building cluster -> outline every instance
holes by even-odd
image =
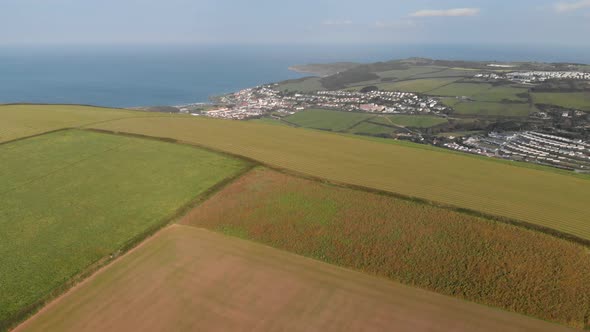
[[[218,107],[208,111],[202,114],[210,117],[230,119],[245,119],[275,113],[283,115],[293,114],[302,110],[315,108],[334,109],[342,111],[396,114],[427,114],[443,116],[450,112],[450,108],[431,97],[405,92],[373,91],[364,93],[356,91],[339,90],[335,91],[320,91],[306,94],[302,93],[290,94],[282,92],[276,89],[276,85],[268,85],[244,90],[235,93],[222,96],[217,99]]]
[[[494,73],[480,73],[473,76],[476,78],[494,80],[508,80],[519,83],[535,83],[544,82],[551,79],[562,80],[590,80],[590,73],[586,72],[551,71],[530,71],[528,72],[512,72],[504,74]]]
[[[255,88],[245,89],[237,92],[219,97],[217,101],[220,106],[212,109],[202,114],[209,117],[239,120],[263,116],[273,111],[293,109],[294,103],[281,97],[280,92],[264,86]]]
[[[491,133],[485,136],[474,136],[463,138],[462,142],[451,142],[443,144],[445,147],[460,151],[477,154],[507,159],[531,162],[559,167],[561,168],[585,171],[590,171],[590,143],[579,140],[574,140],[554,135],[531,131],[525,131],[521,132]]]
[[[320,101],[321,107],[333,107],[353,111],[359,111],[377,113],[404,114],[426,114],[443,115],[447,113],[450,109],[434,98],[407,92],[381,91],[373,91],[364,93],[354,91],[339,90],[335,91],[320,91],[315,94]]]

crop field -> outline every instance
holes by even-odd
[[[339,188],[262,169],[256,169],[217,194],[183,218],[181,222],[256,241],[316,259],[378,275],[445,294],[580,328],[584,327],[585,316],[590,310],[590,256],[585,248],[551,236],[431,206],[349,189]]]
[[[440,117],[430,116],[424,116],[402,115],[391,115],[389,116],[383,116],[370,120],[373,122],[377,122],[385,124],[393,124],[402,126],[406,127],[421,128],[429,128],[438,125],[443,124],[449,122],[445,119]]]
[[[17,321],[43,301],[67,288],[68,281],[87,270],[90,266],[143,238],[148,233],[163,225],[181,208],[218,183],[245,168],[244,162],[192,147],[141,139],[74,130],[52,133],[0,146],[1,161],[0,166],[0,254],[0,331]]]
[[[256,244],[188,226],[173,225],[74,289],[17,329],[16,332],[50,331],[308,331],[389,331],[393,329],[401,331],[495,331],[515,332],[520,331],[569,331],[564,327],[466,302],[344,269]]]
[[[464,102],[458,103],[453,106],[455,110],[455,114],[481,116],[499,116],[522,117],[528,116],[532,111],[532,109],[528,103],[510,103],[488,102],[481,102],[478,101],[474,102]]]
[[[578,92],[574,93],[533,93],[533,99],[534,103],[539,104],[547,104],[559,106],[567,108],[571,108],[586,111],[590,111],[590,92]]]
[[[390,140],[367,139],[303,129],[243,122],[198,118],[167,118],[124,119],[92,126],[100,129],[171,138],[247,157],[269,165],[336,182],[372,188],[518,220],[553,229],[590,240],[590,222],[588,224],[590,188],[589,176],[521,163],[516,163],[455,153],[436,148]]]
[[[316,129],[320,129],[334,131],[343,131],[349,129],[360,122],[375,116],[367,113],[361,113],[345,112],[317,109],[308,110],[296,113],[284,119],[290,123],[292,123],[304,127]]]
[[[393,133],[397,131],[396,128],[380,125],[374,123],[368,122],[361,122],[349,130],[350,133],[364,135],[388,135]]]
[[[60,105],[0,105],[0,142],[9,141],[15,139],[34,135],[67,127],[75,127],[103,121],[123,118],[147,116],[156,116],[158,114],[135,111],[82,106]]]

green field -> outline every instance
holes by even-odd
[[[371,120],[373,122],[377,122],[389,125],[393,124],[405,127],[420,128],[429,128],[438,125],[443,124],[449,122],[445,118],[430,116],[399,115],[390,115],[386,116],[381,116]]]
[[[389,135],[395,132],[397,130],[391,127],[380,125],[368,122],[361,122],[349,130],[350,133],[364,135]]]
[[[440,96],[468,96],[470,97],[476,95],[481,94],[492,88],[491,84],[477,83],[454,83],[431,91],[430,90],[429,94]]]
[[[440,70],[436,72],[431,73],[419,74],[412,77],[415,78],[426,78],[447,77],[462,77],[469,78],[473,76],[480,71],[471,69],[453,68],[448,68],[444,69],[446,67],[441,67],[445,70]]]
[[[495,86],[485,83],[454,83],[429,92],[429,94],[440,96],[446,96],[450,97],[457,96],[466,96],[473,100],[485,102],[492,102],[511,101],[526,102],[528,98],[524,98],[518,94],[528,93],[528,89],[504,85],[502,86]]]
[[[528,89],[524,88],[509,86],[495,86],[490,89],[482,93],[475,95],[471,96],[473,100],[488,102],[514,101],[521,102],[527,102],[528,98],[523,96],[522,94],[528,94]]]
[[[343,131],[349,129],[360,122],[375,116],[367,113],[361,113],[345,112],[317,109],[308,110],[296,113],[286,118],[285,120],[293,124],[304,127],[309,128],[336,131]]]
[[[455,114],[478,116],[500,116],[523,117],[527,116],[533,111],[528,103],[510,103],[488,102],[477,102],[464,102],[458,103],[453,106],[455,110]]]
[[[585,317],[590,307],[590,256],[585,247],[544,234],[467,215],[445,209],[355,190],[340,188],[263,169],[256,169],[218,193],[182,219],[182,223],[208,228],[230,235],[253,240],[291,252],[388,278],[441,293],[580,328],[585,327]]]
[[[562,107],[576,109],[586,111],[590,111],[590,92],[577,92],[573,93],[532,93],[534,104],[547,104],[554,105]]]
[[[145,112],[83,106],[65,105],[45,105],[41,106],[23,105],[0,105],[0,142],[10,141],[14,139],[33,135],[67,127],[77,127],[83,125],[116,119],[124,118],[154,116],[160,116],[162,114]]]
[[[197,118],[145,118],[139,119],[120,120],[93,126],[107,130],[137,133],[159,137],[169,137],[248,157],[270,165],[336,182],[368,187],[523,221],[568,233],[590,240],[590,225],[587,221],[590,210],[588,199],[590,192],[589,177],[533,165],[514,163],[450,152],[442,149],[390,140],[365,139],[310,130],[244,122]]]
[[[41,301],[62,291],[72,279],[103,259],[125,248],[168,221],[177,211],[216,184],[247,167],[243,162],[192,147],[141,139],[73,130],[53,133],[11,143],[0,146],[2,161],[0,165],[0,254],[2,261],[0,268],[0,331],[21,319]]]
[[[419,79],[403,81],[396,82],[390,83],[381,83],[376,85],[380,90],[389,91],[416,92],[414,93],[426,93],[458,80],[458,78],[428,78],[424,79]]]
[[[382,78],[390,78],[388,79],[394,78],[399,80],[403,79],[407,79],[411,77],[423,74],[428,76],[430,73],[437,72],[443,69],[442,67],[434,67],[424,66],[422,67],[413,67],[406,69],[397,69],[380,72],[376,74]]]

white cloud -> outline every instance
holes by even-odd
[[[561,13],[566,12],[580,10],[578,9],[590,8],[590,0],[579,0],[581,1],[571,2],[562,2],[555,4],[555,9],[556,11]]]
[[[324,20],[322,23],[322,25],[334,26],[335,25],[349,25],[353,24],[353,21],[349,20],[334,20],[330,19],[328,20]]]
[[[454,8],[456,9],[436,10],[421,10],[411,14],[410,16],[415,17],[455,17],[474,16],[480,13],[480,8]]]

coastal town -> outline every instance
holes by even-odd
[[[215,101],[219,106],[199,114],[210,117],[228,119],[241,120],[269,115],[290,115],[306,109],[318,108],[352,112],[361,112],[391,114],[426,114],[444,117],[451,112],[451,108],[441,103],[438,99],[414,93],[382,91],[375,90],[363,92],[342,90],[330,91],[319,91],[307,94],[299,93],[285,93],[276,89],[277,84],[271,84],[242,90],[235,93],[222,96]],[[190,109],[185,106],[180,109],[190,113]]]

